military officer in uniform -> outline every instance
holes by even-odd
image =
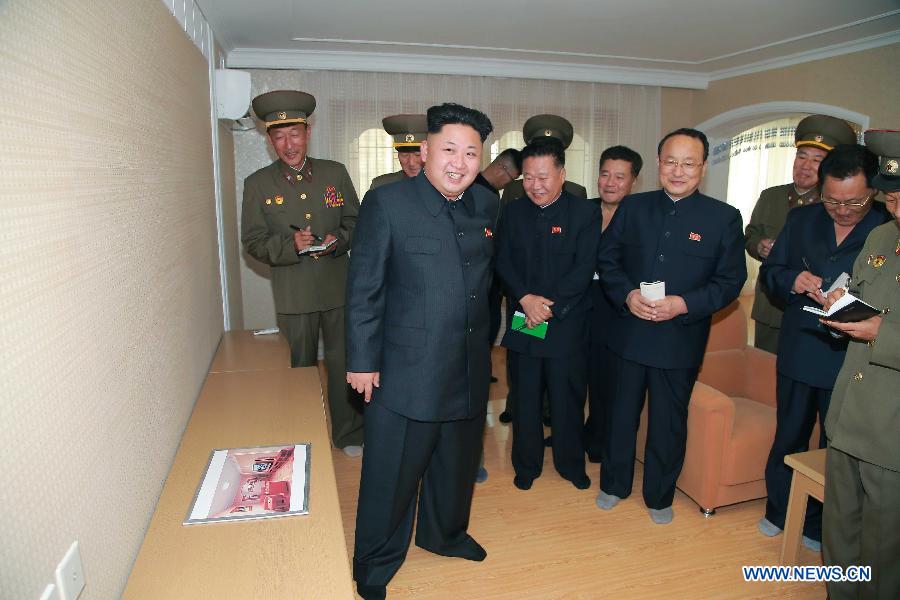
[[[601,240],[597,263],[603,289],[615,310],[607,345],[616,359],[613,400],[608,409],[609,424],[597,506],[608,511],[631,493],[634,469],[636,436],[645,396],[648,404],[648,427],[644,468],[643,497],[653,523],[666,524],[673,519],[672,503],[686,448],[688,405],[709,336],[712,315],[736,299],[746,279],[741,216],[737,209],[697,191],[707,167],[709,141],[701,131],[681,128],[666,135],[658,145],[658,172],[662,190],[630,195],[622,200]],[[659,301],[644,297],[639,283],[663,281],[665,296]]]
[[[363,437],[363,415],[350,403],[351,394],[345,379],[344,307],[349,248],[359,209],[358,197],[346,168],[341,163],[309,157],[307,150],[311,131],[307,121],[316,106],[313,95],[298,91],[274,91],[257,96],[252,103],[254,112],[266,125],[267,137],[278,157],[276,161],[247,177],[244,183],[241,223],[241,237],[244,249],[249,255],[270,266],[278,325],[290,344],[292,367],[316,366],[320,327],[324,335],[332,441],[349,455],[360,456]],[[310,252],[309,247],[327,245],[323,251]]]
[[[527,196],[512,201],[504,208],[498,238],[497,274],[515,311],[525,314],[523,325],[510,318],[503,341],[517,379],[518,401],[513,417],[512,460],[515,471],[514,485],[525,491],[542,472],[544,450],[541,405],[546,390],[555,433],[552,439],[554,465],[559,474],[579,489],[590,488],[590,480],[585,471],[583,436],[584,401],[587,385],[588,316],[591,304],[589,292],[600,235],[600,210],[596,205],[563,191],[565,154],[562,145],[554,138],[537,138],[522,151],[524,183]],[[546,325],[545,337],[537,338],[528,331]]]
[[[373,179],[370,186],[371,189],[408,178],[415,177],[421,171],[423,163],[420,148],[421,143],[427,134],[426,116],[422,114],[401,114],[383,118],[383,126],[386,132],[393,137],[393,145],[396,150],[401,169],[396,172],[380,175]]]
[[[765,471],[767,498],[765,515],[758,523],[759,531],[768,537],[780,534],[784,526],[793,470],[783,462],[786,455],[806,451],[817,416],[824,426],[836,377],[843,361],[847,346],[847,339],[836,339],[804,307],[819,308],[824,301],[820,290],[827,290],[842,273],[849,273],[869,233],[888,219],[884,206],[873,199],[875,192],[870,186],[878,168],[877,157],[862,145],[850,144],[836,146],[819,165],[820,202],[790,210],[786,222],[760,272],[760,276],[771,296],[785,306],[777,357],[776,402],[776,430]],[[808,503],[803,531],[803,544],[814,551],[820,551],[821,529],[821,504],[812,498]],[[823,428],[817,447],[825,447],[825,432]]]
[[[789,210],[795,207],[815,203],[818,199],[818,166],[830,150],[838,144],[852,144],[856,142],[856,134],[845,121],[826,115],[810,115],[800,121],[795,131],[795,145],[797,149],[792,169],[793,183],[776,186],[763,190],[755,206],[745,232],[745,247],[748,254],[758,261],[763,261],[769,255],[775,240],[783,227]],[[755,322],[754,343],[755,347],[777,354],[779,331],[784,307],[774,304],[767,294],[759,277],[757,281],[751,316]]]
[[[828,441],[823,518],[823,564],[840,566],[863,565],[872,567],[871,582],[827,582],[828,594],[832,600],[864,598],[893,599],[900,597],[900,434],[900,309],[900,225],[900,131],[866,131],[866,146],[880,157],[880,172],[873,181],[874,187],[886,193],[886,206],[894,220],[875,229],[869,236],[853,267],[852,292],[882,311],[882,315],[855,323],[823,322],[850,337],[845,360],[837,378],[826,423]],[[838,289],[826,303],[826,308],[844,293]]]

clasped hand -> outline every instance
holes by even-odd
[[[681,296],[673,295],[668,295],[660,300],[649,300],[642,296],[639,289],[634,289],[628,295],[626,299],[626,304],[631,312],[640,319],[649,320],[656,322],[666,321],[680,315],[688,312],[686,304]]]
[[[526,326],[531,329],[549,320],[552,316],[552,311],[550,308],[554,302],[542,296],[533,294],[527,294],[520,300],[520,304],[526,316]]]

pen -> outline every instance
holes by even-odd
[[[296,231],[303,231],[304,229],[294,224],[290,224],[289,226]],[[320,236],[313,234],[312,234],[314,239],[320,243],[324,241]]]
[[[806,268],[811,274],[812,270],[805,256],[803,256],[802,259],[802,261]]]

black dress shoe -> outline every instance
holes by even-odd
[[[550,427],[551,425],[551,418],[549,414],[547,415],[543,415],[542,418],[542,422],[544,426]]]
[[[509,423],[511,422],[513,417],[512,413],[506,410],[502,411],[499,416],[499,421],[502,423]]]
[[[588,458],[589,462],[594,463],[601,463],[601,458],[599,454],[592,454],[588,453]]]
[[[482,561],[487,557],[487,552],[471,536],[467,535],[464,540],[454,546],[440,549],[432,548],[417,542],[417,545],[421,548],[438,555],[450,557],[461,558],[473,561]]]
[[[498,381],[498,379],[494,376],[492,375],[490,378],[490,383],[497,383]]]
[[[552,435],[545,437],[543,442],[545,447],[552,447]]]
[[[586,474],[569,480],[576,488],[580,490],[584,490],[590,488],[591,484],[590,478]]]
[[[386,597],[386,586],[368,585],[357,583],[357,593],[365,600],[384,600]]]
[[[533,478],[528,478],[520,475],[516,475],[513,482],[516,487],[521,490],[528,490],[532,487],[533,483]]]

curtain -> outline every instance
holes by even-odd
[[[499,150],[507,147],[500,138],[511,132],[520,132],[525,119],[540,113],[558,114],[572,122],[577,137],[567,156],[567,171],[570,179],[585,186],[590,194],[596,193],[597,161],[603,149],[613,144],[624,144],[636,150],[647,160],[654,156],[660,128],[660,87],[490,77],[334,71],[252,70],[252,95],[278,89],[296,89],[314,94],[318,105],[311,119],[312,133],[310,156],[334,160],[346,164],[360,197],[366,191],[373,175],[399,169],[394,158],[386,165],[385,154],[376,149],[388,147],[389,139],[380,131],[382,117],[403,113],[423,113],[431,105],[452,101],[481,110],[488,115],[495,129],[486,142],[484,164],[490,161],[491,144],[500,141]],[[275,158],[258,129],[235,134],[236,170],[239,192],[243,178]],[[656,187],[656,176],[645,177],[647,190]]]

